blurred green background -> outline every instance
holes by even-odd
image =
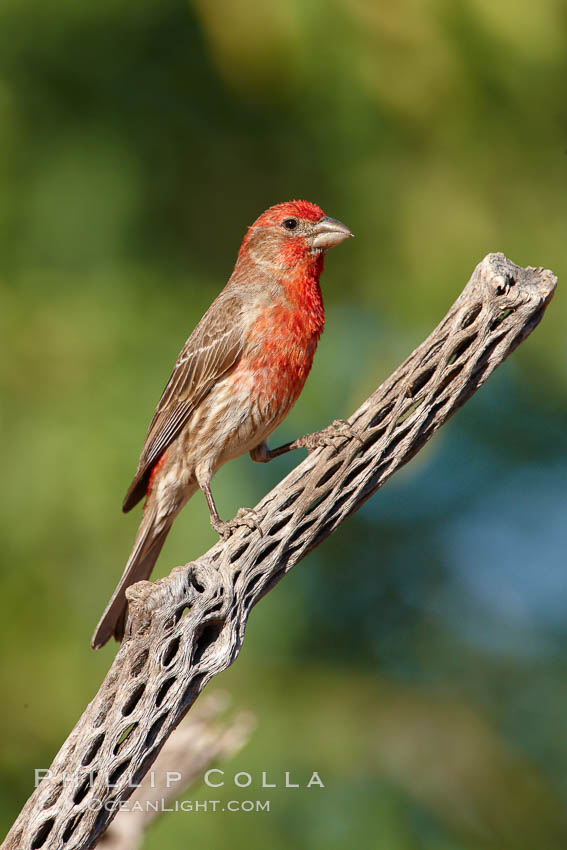
[[[265,3],[249,0],[98,0],[0,0],[0,306],[2,414],[2,750],[1,826],[6,830],[31,790],[34,767],[46,767],[104,676],[116,647],[90,652],[89,637],[126,561],[140,514],[119,511],[151,414],[182,343],[228,277],[245,227],[268,205],[297,196],[311,199],[352,228],[358,238],[330,254],[323,281],[328,322],[305,393],[274,439],[283,441],[349,414],[438,321],[485,253],[501,250],[521,265],[546,265],[562,277],[567,265],[565,186],[567,174],[567,7],[556,0],[429,0],[293,0]],[[224,788],[223,799],[271,799],[270,814],[169,814],[152,828],[146,847],[299,848],[413,850],[546,850],[567,845],[567,580],[566,301],[560,290],[541,327],[419,456],[254,610],[240,659],[217,683],[259,719],[251,744],[225,769],[254,773],[252,789]],[[240,504],[253,505],[299,458],[288,457],[262,468],[243,457],[218,473],[215,493],[222,516],[232,516]],[[203,497],[196,496],[177,522],[158,564],[158,577],[214,543]],[[304,783],[317,769],[326,788],[261,791],[262,771]],[[220,797],[201,787],[190,798]]]

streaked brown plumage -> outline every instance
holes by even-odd
[[[264,442],[289,411],[303,388],[325,320],[319,282],[326,249],[353,235],[343,224],[327,217],[319,207],[304,201],[293,201],[270,208],[250,227],[242,243],[232,276],[190,336],[182,350],[150,424],[134,478],[122,506],[126,512],[147,494],[142,520],[124,573],[93,636],[92,647],[101,647],[113,634],[119,641],[123,635],[126,609],[125,589],[134,582],[148,578],[175,517],[197,488],[203,490],[209,507],[212,527],[223,535],[242,522],[250,523],[250,518],[239,514],[232,522],[220,521],[210,489],[211,478],[222,464],[249,451],[254,460],[264,461],[282,451],[270,452]]]

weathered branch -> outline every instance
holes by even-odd
[[[548,270],[518,267],[499,254],[491,254],[478,266],[463,292],[436,329],[348,420],[361,439],[347,438],[339,449],[328,447],[315,450],[256,506],[263,532],[241,529],[191,564],[175,568],[168,577],[156,582],[140,582],[128,591],[131,610],[126,637],[105,680],[53,762],[50,778],[43,781],[27,802],[3,845],[8,850],[92,848],[112,818],[112,806],[128,797],[147,772],[164,743],[210,679],[233,663],[240,649],[250,610],[294,565],[325,538],[421,449],[435,431],[481,386],[494,369],[537,326],[554,291],[556,279]]]
[[[241,712],[229,721],[221,717],[227,706],[227,695],[217,691],[210,696],[204,697],[167,740],[152,768],[127,802],[128,809],[120,812],[103,835],[99,846],[105,850],[141,850],[146,829],[172,800],[187,792],[190,787],[202,779],[203,771],[213,764],[233,756],[247,743],[256,720],[250,712]]]

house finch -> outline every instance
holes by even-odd
[[[96,629],[91,645],[98,649],[113,635],[118,641],[123,638],[127,601],[124,594],[130,584],[148,578],[176,515],[200,487],[209,507],[212,528],[224,537],[240,524],[254,525],[253,513],[242,508],[231,522],[221,521],[209,485],[216,470],[227,461],[249,451],[253,460],[264,462],[295,447],[316,445],[311,434],[270,452],[265,440],[289,412],[304,386],[324,323],[324,310],[319,282],[326,250],[353,235],[344,224],[326,216],[317,205],[304,201],[292,201],[271,207],[254,222],[245,235],[230,279],[188,339],[179,356],[150,424],[134,478],[123,502],[125,513],[146,496],[142,519],[125,571]]]

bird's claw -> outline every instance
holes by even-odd
[[[362,447],[364,441],[360,434],[347,420],[341,419],[333,420],[331,427],[335,428],[341,438],[355,439]]]
[[[337,419],[328,427],[317,432],[312,433],[298,439],[297,442],[298,447],[306,448],[310,451],[322,447],[332,446],[338,449],[344,442],[350,439],[356,439],[362,446],[363,440],[357,431],[353,429],[349,422],[345,420]]]
[[[235,531],[243,526],[247,527],[252,531],[257,529],[262,537],[262,532],[259,515],[253,509],[245,507],[241,507],[233,519],[226,521],[219,520],[212,523],[214,529],[223,539],[227,539]]]

